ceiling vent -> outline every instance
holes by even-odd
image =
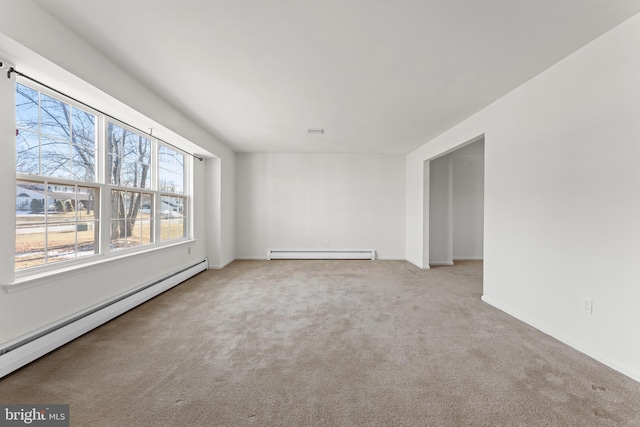
[[[308,130],[307,128],[307,133],[310,134],[316,134],[320,135],[325,133],[325,130],[322,128],[309,128]]]

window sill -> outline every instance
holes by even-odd
[[[87,269],[99,266],[114,265],[125,262],[130,261],[135,258],[141,258],[151,256],[159,251],[174,248],[181,246],[192,244],[198,240],[194,239],[185,239],[177,242],[150,248],[133,252],[128,252],[120,254],[112,254],[108,256],[100,255],[89,261],[50,270],[37,272],[30,274],[18,277],[11,283],[1,285],[5,292],[10,294],[45,284],[55,280],[60,280],[86,273]]]

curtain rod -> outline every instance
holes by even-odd
[[[58,94],[70,99],[107,117],[130,127],[143,134],[162,142],[167,145],[184,152],[201,161],[205,160],[196,154],[187,152],[180,148],[170,143],[155,136],[151,132],[146,132],[134,126],[92,106],[44,83],[15,69],[14,67],[10,67],[7,73],[7,77],[10,78],[12,72],[20,76],[38,84]]]

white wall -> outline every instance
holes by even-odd
[[[273,154],[237,154],[236,230],[238,258],[265,258],[269,249],[309,250],[314,249],[375,249],[381,259],[404,259],[405,201],[405,156],[397,155]]]
[[[429,205],[429,213],[427,217],[429,220],[428,235],[429,253],[429,265],[453,265],[453,223],[452,218],[453,200],[452,196],[453,190],[453,168],[452,155],[448,154],[431,161],[430,168]]]
[[[452,163],[452,258],[456,260],[483,259],[484,207],[484,141],[477,141],[450,154]]]
[[[484,173],[484,140],[479,140],[435,159],[429,161],[429,184],[425,199],[429,199],[428,215],[425,215],[429,225],[425,243],[429,246],[429,265],[452,265],[454,260],[483,259]]]
[[[640,381],[640,342],[637,338],[640,315],[637,304],[640,299],[640,271],[638,267],[640,232],[640,119],[640,57],[637,53],[637,42],[640,38],[640,15],[637,15],[565,59],[490,106],[411,153],[407,157],[407,259],[420,267],[424,254],[424,198],[423,162],[483,134],[485,138],[485,197],[484,300],[500,308]],[[594,300],[594,315],[586,315],[581,310],[583,296]]]
[[[106,262],[38,280],[30,280],[16,292],[0,291],[0,345],[92,306],[207,257],[213,267],[224,265],[235,258],[234,225],[234,171],[235,153],[188,119],[85,43],[28,0],[16,2],[0,0],[0,58],[12,62],[18,69],[143,129],[154,128],[154,134],[207,157],[205,162],[194,161],[194,242]],[[0,188],[0,197],[5,200],[14,200],[15,156],[14,79],[0,77],[0,145],[3,151],[0,157],[0,178],[4,184]],[[14,282],[13,265],[15,214],[13,204],[0,204],[0,244],[0,286]]]

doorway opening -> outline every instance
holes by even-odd
[[[429,173],[428,180],[425,175],[425,194],[428,192],[428,210],[424,212],[428,218],[428,235],[425,243],[428,247],[428,266],[453,265],[455,261],[472,260],[483,260],[484,252],[484,135],[456,149],[436,158],[428,160],[429,165],[425,169],[425,174]]]

